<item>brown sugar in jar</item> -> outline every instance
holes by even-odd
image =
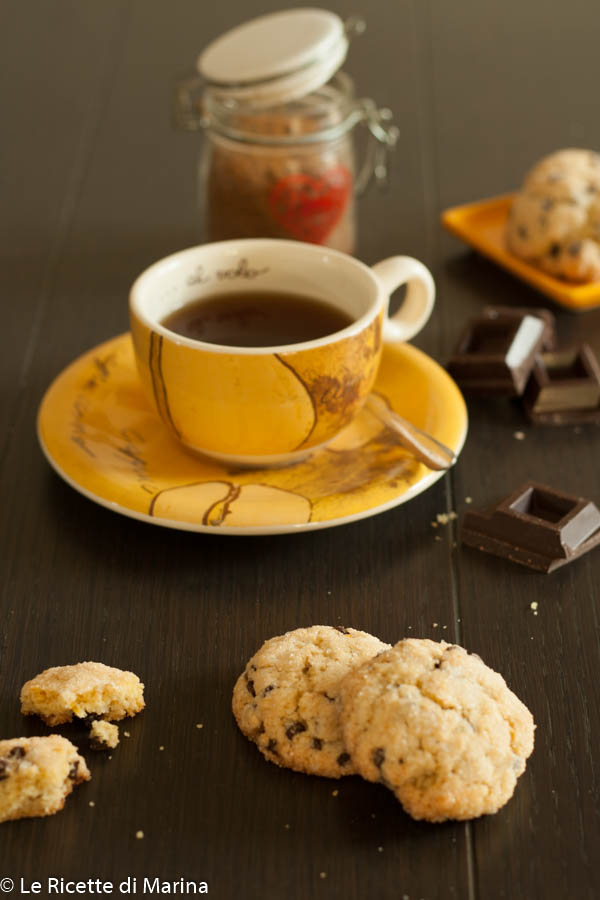
[[[337,75],[338,86],[331,85],[288,106],[255,113],[233,111],[230,117],[238,132],[247,135],[246,140],[232,139],[219,130],[210,130],[206,149],[205,174],[208,234],[210,240],[249,237],[291,238],[324,245],[351,254],[355,246],[355,169],[352,137],[347,133],[340,133],[350,80]]]
[[[204,129],[206,137],[199,172],[202,205],[205,210],[208,239],[212,241],[250,237],[266,237],[307,241],[352,254],[356,243],[356,197],[374,174],[379,178],[386,177],[385,152],[396,142],[397,130],[388,124],[390,111],[377,109],[372,100],[356,100],[351,78],[336,68],[346,55],[349,29],[334,14],[316,10],[299,10],[265,16],[239,27],[216,41],[200,58],[199,67],[205,79],[182,83],[178,100],[178,122],[188,130]],[[365,163],[356,171],[352,131],[359,122],[366,125],[371,133]],[[292,54],[296,72],[286,57],[252,57],[253,46],[283,46],[282,53]],[[197,101],[192,94],[201,85],[201,100]]]

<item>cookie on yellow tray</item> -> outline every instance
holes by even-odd
[[[542,159],[527,175],[520,191],[516,194],[509,217],[506,237],[509,249],[517,256],[530,262],[552,275],[574,282],[591,282],[600,280],[600,154],[588,150],[569,149],[556,152]]]

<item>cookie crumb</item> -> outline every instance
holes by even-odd
[[[87,804],[91,807],[94,807],[95,806],[95,802],[93,801],[89,801],[89,804]]]
[[[372,813],[371,816],[372,819],[375,819],[376,818],[376,814],[374,813]]]
[[[513,437],[517,440],[521,441],[525,439],[525,433],[521,431],[518,431],[514,432]]]
[[[196,726],[197,729],[202,729],[203,727],[203,723],[197,723]]]
[[[466,497],[465,498],[465,503],[467,504],[471,504],[472,502],[472,497],[468,496]]]
[[[123,733],[126,738],[129,738],[131,736],[130,732],[126,731],[123,732]]]
[[[530,608],[535,611],[536,610],[538,609],[538,602],[536,601],[532,601],[530,604]]]
[[[442,541],[442,540],[441,536],[437,535],[436,535],[434,539],[437,541]]]
[[[319,876],[321,879],[325,879],[327,877],[327,873],[325,872],[321,872],[320,871]]]
[[[287,822],[284,826],[285,829],[288,830],[290,829],[290,826]]]
[[[432,623],[432,627],[435,628],[439,627],[437,622],[433,622],[435,623]]]
[[[451,511],[447,513],[440,513],[436,514],[436,519],[439,524],[446,525],[450,522],[456,520],[458,517],[456,511]]]
[[[90,747],[94,750],[104,750],[113,749],[119,744],[119,735],[118,726],[103,720],[97,720],[92,723],[89,735],[90,741]]]
[[[431,522],[431,527],[436,528],[438,528],[438,523],[434,521]]]
[[[383,852],[383,846],[379,846],[377,849],[379,853]]]
[[[340,790],[336,789],[332,791],[332,796],[337,797],[339,793],[339,791]]]
[[[162,745],[158,747],[159,751],[164,751],[165,747]]]
[[[138,830],[135,835],[136,839],[140,840],[144,838],[144,833],[142,830]]]

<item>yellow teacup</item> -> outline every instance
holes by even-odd
[[[340,252],[305,243],[265,239],[248,239],[209,244],[182,251],[155,263],[136,280],[130,294],[131,327],[140,377],[159,414],[175,438],[192,449],[233,464],[261,466],[293,462],[332,438],[358,414],[374,383],[384,340],[408,340],[421,329],[431,314],[435,293],[432,276],[424,265],[411,257],[392,257],[371,268]],[[353,322],[341,331],[311,341],[274,347],[244,348],[206,343],[177,334],[160,324],[174,310],[203,296],[261,290],[299,294],[324,300],[348,313]],[[389,295],[402,284],[407,284],[407,294],[400,311],[388,317]]]

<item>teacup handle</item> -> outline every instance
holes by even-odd
[[[388,307],[390,295],[403,284],[407,285],[406,297],[400,309],[392,316],[387,315],[383,327],[383,339],[390,341],[407,341],[416,335],[425,325],[431,314],[435,299],[435,285],[432,275],[423,263],[411,257],[405,256],[396,256],[381,261],[373,266],[372,270],[388,295]]]

